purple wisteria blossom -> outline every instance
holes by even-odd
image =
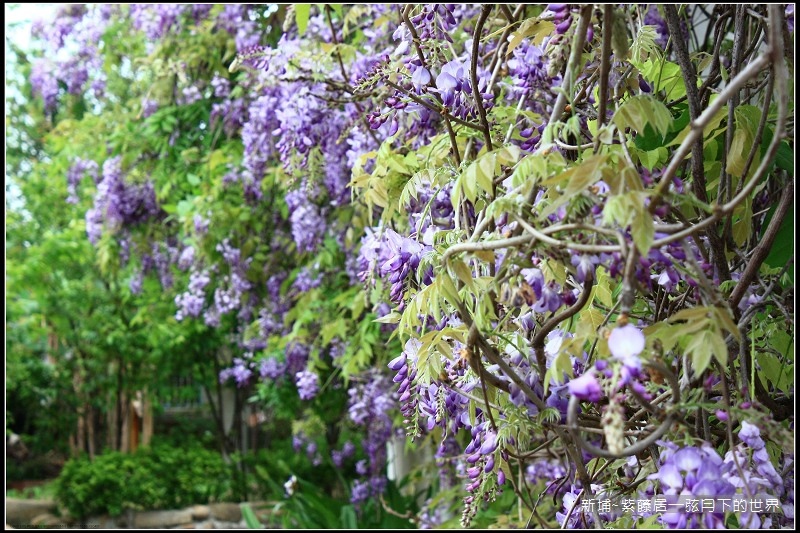
[[[601,387],[595,376],[592,373],[588,372],[581,376],[570,381],[568,385],[570,394],[577,397],[582,400],[586,400],[595,403],[601,400],[604,395]]]
[[[615,328],[611,333],[608,339],[608,346],[612,356],[618,360],[622,361],[627,368],[637,370],[641,368],[641,361],[638,356],[644,350],[645,344],[645,338],[641,330],[630,324],[624,326]]]
[[[308,371],[302,371],[297,373],[295,377],[298,394],[301,400],[311,400],[317,395],[319,387],[318,378],[316,373]]]
[[[80,158],[75,158],[72,165],[68,171],[67,176],[67,184],[68,196],[65,202],[72,204],[78,203],[77,186],[81,180],[87,175],[91,176],[95,184],[98,180],[98,167],[97,163],[91,160],[84,160]]]

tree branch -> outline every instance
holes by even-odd
[[[492,5],[484,5],[476,25],[475,31],[473,35],[473,42],[471,60],[470,73],[473,96],[480,119],[484,141],[486,145],[487,151],[493,151],[493,146],[491,136],[491,132],[486,115],[478,85],[477,67],[478,65],[478,53],[481,35],[483,27],[492,9]]]

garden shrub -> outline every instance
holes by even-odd
[[[171,509],[212,502],[230,500],[232,473],[231,467],[225,464],[219,453],[198,447],[178,448],[162,445],[143,448],[132,454],[113,452],[101,455],[90,461],[86,456],[68,461],[56,484],[56,499],[72,516],[81,517],[103,514],[117,516],[128,510],[142,510]]]

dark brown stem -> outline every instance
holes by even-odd
[[[481,127],[478,125],[451,115],[444,110],[443,107],[438,107],[434,104],[424,99],[398,84],[387,79],[383,81],[390,87],[402,93],[413,101],[434,112],[440,115],[447,121],[451,121],[478,131],[482,131]]]
[[[378,147],[381,143],[374,130],[370,127],[360,103],[354,101],[354,104],[361,116],[362,121],[366,128],[366,130]],[[331,16],[331,8],[329,5],[325,5],[325,12],[330,29],[332,33],[332,39],[335,45],[339,44],[336,32]],[[349,79],[340,53],[337,47],[336,55],[345,84],[347,84]]]
[[[415,27],[408,16],[414,4],[410,4],[401,10],[401,15],[408,29],[412,36],[412,41],[421,63],[421,67],[429,70],[425,56],[421,47],[421,43]],[[451,119],[456,119],[440,109],[435,111],[443,117],[451,144],[451,148],[457,165],[461,165],[461,158],[457,143],[457,140],[451,123]],[[443,103],[439,95],[434,93],[443,110]],[[427,85],[432,88],[436,87],[435,86],[432,78]],[[462,123],[459,118],[456,122]],[[468,124],[465,120],[463,123]]]
[[[552,317],[546,322],[543,325],[534,337],[531,343],[536,357],[541,379],[544,379],[546,372],[546,357],[544,351],[544,347],[546,336],[558,325],[578,313],[587,303],[591,294],[591,290],[594,280],[593,275],[589,274],[584,282],[583,290],[580,297],[577,302],[561,313]]]
[[[743,189],[748,173],[756,155],[760,150],[762,138],[768,116],[768,112],[771,102],[772,93],[774,86],[774,76],[769,76],[768,83],[764,98],[765,99],[760,120],[748,157],[742,171],[742,176],[738,184],[736,191],[737,195]],[[731,213],[726,219],[725,231],[724,234],[726,242],[732,241],[732,225],[733,217]]]
[[[513,24],[515,22],[515,18],[513,14],[509,8],[508,5],[504,4],[499,4],[501,11],[508,21]]]
[[[696,83],[697,75],[688,51],[687,44],[681,37],[680,18],[676,6],[671,4],[665,4],[664,9],[665,15],[678,63],[681,69],[686,89],[690,116],[690,120],[695,121],[701,114],[699,94]],[[705,203],[708,202],[705,186],[703,163],[703,139],[697,139],[692,148],[692,166],[693,190],[698,199]]]
[[[729,302],[732,309],[737,309],[739,303],[743,297],[746,291],[757,275],[761,265],[768,255],[774,242],[782,222],[793,203],[793,182],[789,181],[787,184],[780,202],[763,236],[753,251],[749,261],[730,297]]]
[[[680,19],[677,8],[673,5],[667,3],[664,7],[666,19],[679,65],[682,73],[687,94],[691,122],[696,121],[702,112],[697,85],[697,75],[689,54],[686,42],[681,38]],[[692,178],[692,184],[694,195],[704,203],[708,203],[703,162],[703,140],[701,135],[694,143],[691,150]],[[730,280],[730,272],[725,256],[724,244],[717,232],[715,225],[711,225],[706,233],[711,249],[711,256],[720,281]]]
[[[598,130],[605,123],[608,94],[608,79],[610,68],[610,59],[612,48],[613,16],[613,5],[606,3],[603,7],[603,27],[602,48],[601,65],[599,85]],[[599,137],[595,144],[595,151],[599,146]]]
[[[482,130],[487,151],[493,151],[493,146],[491,136],[491,132],[486,115],[478,85],[477,66],[478,68],[478,52],[480,43],[480,39],[483,27],[492,9],[492,5],[484,5],[476,25],[475,31],[473,35],[473,41],[470,72],[473,96],[480,119]]]
[[[718,192],[717,203],[721,204],[729,201],[731,196],[730,185],[730,174],[725,172],[727,156],[733,141],[735,117],[735,110],[738,106],[740,102],[740,95],[737,91],[732,97],[728,109],[728,123],[726,132],[725,147],[725,152],[723,156],[721,177]],[[735,7],[736,12],[735,19],[734,42],[731,65],[731,76],[736,76],[740,70],[741,64],[741,58],[744,42],[744,5],[739,5]]]

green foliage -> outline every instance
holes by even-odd
[[[728,351],[725,340],[725,335],[730,334],[739,339],[740,333],[727,309],[711,306],[700,306],[683,310],[670,317],[667,321],[655,324],[645,329],[646,338],[651,341],[658,340],[666,351],[674,348],[680,353],[685,353],[691,362],[694,370],[698,375],[708,368],[713,357],[724,367],[728,364]]]
[[[6,490],[6,497],[9,498],[28,499],[37,500],[52,500],[55,496],[55,482],[51,481],[40,485],[36,485],[31,487],[27,487],[23,489],[10,489]],[[10,464],[6,466],[9,468]]]
[[[612,121],[623,131],[630,128],[640,133],[644,133],[647,126],[651,127],[663,137],[669,130],[672,122],[672,116],[665,105],[650,95],[638,95],[628,99],[618,107]]]
[[[370,498],[360,509],[356,509],[349,501],[327,495],[318,490],[316,484],[298,477],[295,481],[293,492],[275,506],[274,512],[281,517],[283,529],[410,529],[415,527],[414,517],[418,509],[416,502],[416,495],[404,496],[399,487],[393,481],[389,481],[386,492],[380,499]]]
[[[232,468],[224,462],[218,453],[196,447],[177,448],[160,445],[141,449],[133,454],[112,452],[97,456],[93,462],[84,457],[68,461],[56,483],[56,499],[74,517],[85,517],[103,514],[118,516],[126,510],[174,509],[196,504],[218,501],[228,501],[235,496],[232,491]]]
[[[263,529],[264,526],[258,520],[255,514],[250,506],[244,503],[241,507],[242,513],[248,529]]]

